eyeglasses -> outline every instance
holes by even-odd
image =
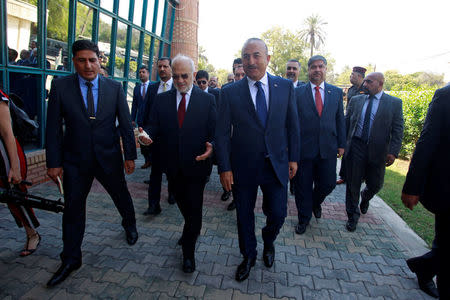
[[[180,77],[181,75],[181,78],[185,80],[188,79],[189,75],[190,74],[183,74],[179,75],[177,74],[173,74],[173,76],[172,76],[174,80],[178,80]]]
[[[207,81],[205,80],[197,80],[197,84],[199,85],[204,84],[202,85],[207,84]]]

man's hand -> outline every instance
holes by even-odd
[[[292,179],[296,174],[298,167],[297,162],[289,162],[289,179]]]
[[[337,158],[338,157],[339,158],[343,156],[345,151],[344,148],[338,148]]]
[[[48,168],[47,170],[47,174],[58,186],[59,184],[57,177],[58,179],[58,176],[62,179],[63,170],[62,167],[57,167],[59,168]]]
[[[233,183],[234,184],[232,171],[225,171],[227,172],[220,173],[220,181],[223,187],[226,191],[231,191],[232,187]]]
[[[153,143],[153,140],[149,137],[147,133],[145,133],[142,127],[139,127],[138,130],[140,134],[138,136],[138,140],[140,144],[148,146],[149,145]]]
[[[20,169],[12,167],[11,167],[8,174],[8,181],[9,183],[18,184],[22,181],[20,170]]]
[[[206,150],[203,154],[196,157],[196,161],[201,161],[206,159],[211,156],[213,152],[213,148],[211,143],[207,142],[206,143]]]
[[[396,158],[395,157],[395,156],[391,154],[387,154],[386,161],[386,166],[389,166],[393,164]]]
[[[413,210],[414,206],[415,206],[418,204],[419,200],[419,196],[417,195],[411,195],[403,193],[402,192],[401,199],[402,201],[405,206],[411,210]]]
[[[124,164],[125,173],[128,175],[133,173],[135,168],[135,164],[134,160],[126,160],[125,159]]]

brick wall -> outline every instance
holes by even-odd
[[[171,52],[173,58],[178,53],[184,54],[192,58],[197,68],[198,54],[198,32],[199,10],[199,0],[180,0],[180,3],[176,9],[172,44]]]
[[[33,185],[40,184],[51,179],[46,175],[47,170],[46,169],[46,163],[45,150],[38,150],[32,152],[26,153],[27,163],[28,167],[27,180],[28,181],[33,183]]]

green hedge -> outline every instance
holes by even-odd
[[[439,87],[415,87],[411,85],[401,91],[396,90],[390,91],[388,93],[401,99],[403,103],[404,127],[404,134],[401,151],[400,152],[400,157],[405,158],[410,158],[414,150],[416,142],[420,136],[427,112],[429,104],[431,101],[435,91]]]

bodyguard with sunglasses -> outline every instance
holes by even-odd
[[[195,78],[197,83],[198,87],[204,91],[213,95],[214,95],[216,103],[216,107],[218,107],[220,100],[220,93],[219,89],[215,88],[212,88],[208,86],[208,81],[209,75],[207,71],[203,70],[199,70],[196,74]]]

